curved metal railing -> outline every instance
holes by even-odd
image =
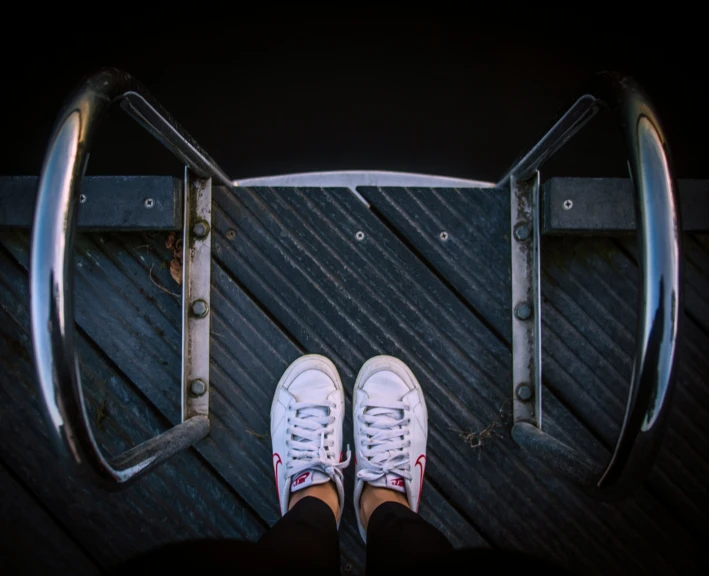
[[[65,105],[58,118],[42,166],[32,232],[30,264],[30,290],[31,322],[35,364],[43,403],[53,439],[62,455],[91,469],[110,484],[121,484],[135,478],[208,434],[210,422],[205,414],[193,416],[160,435],[114,458],[106,459],[98,446],[88,423],[76,353],[73,296],[74,275],[73,252],[76,227],[75,209],[92,142],[101,120],[112,106],[117,103],[165,145],[197,175],[203,178],[213,178],[230,187],[232,182],[185,131],[179,127],[136,81],[120,70],[106,69],[88,78]]]
[[[535,367],[528,376],[534,383],[534,395],[516,397],[513,436],[520,445],[531,450],[551,467],[580,484],[596,487],[603,494],[623,493],[634,487],[648,472],[661,440],[674,381],[680,310],[680,228],[676,189],[665,138],[652,106],[640,87],[630,78],[607,74],[599,76],[596,90],[581,97],[544,137],[504,178],[500,184],[528,183],[521,188],[538,193],[538,168],[604,105],[614,111],[627,142],[631,175],[635,187],[642,285],[639,307],[635,360],[624,422],[610,463],[604,467],[587,459],[541,430],[541,347],[538,338],[528,351]],[[31,319],[35,362],[44,406],[54,439],[63,455],[94,470],[113,485],[127,482],[208,434],[208,416],[195,415],[164,433],[115,458],[107,459],[101,452],[88,425],[76,355],[73,301],[73,249],[76,226],[74,212],[93,137],[100,121],[110,107],[118,103],[180,158],[198,177],[213,178],[230,187],[231,180],[132,78],[118,70],[105,70],[89,78],[61,111],[43,164],[33,226],[30,268]],[[540,321],[538,273],[530,275],[532,314],[513,314],[513,353],[518,344],[514,331],[531,316],[535,328],[525,334],[540,336]],[[536,239],[539,233],[538,209],[534,211]]]
[[[541,431],[541,347],[538,342],[532,353],[536,367],[534,398],[536,410],[516,411],[512,435],[518,444],[531,450],[551,467],[577,482],[593,488],[601,495],[621,495],[633,489],[649,472],[662,439],[675,376],[678,347],[678,328],[681,311],[680,265],[681,261],[680,240],[681,228],[675,180],[672,171],[667,142],[654,109],[641,87],[630,78],[611,73],[598,75],[593,93],[582,96],[531,151],[505,176],[502,183],[509,181],[512,186],[535,177],[540,166],[595,114],[601,105],[608,107],[615,115],[626,141],[630,172],[635,190],[635,205],[639,244],[639,263],[642,281],[639,299],[635,357],[625,417],[615,449],[607,466],[588,461],[571,448]],[[536,305],[532,320],[540,327],[540,309]],[[537,236],[539,230],[538,207],[535,212]],[[538,275],[534,285],[538,301],[539,289]],[[518,328],[519,318],[513,318],[513,331]]]

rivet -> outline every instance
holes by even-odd
[[[514,235],[517,240],[521,242],[529,240],[531,236],[531,231],[529,226],[525,224],[518,224],[514,230]]]
[[[196,379],[191,382],[190,387],[190,392],[193,396],[197,396],[197,397],[202,395],[206,392],[207,388],[206,383],[200,379]]]
[[[515,316],[520,320],[528,320],[532,314],[532,308],[528,303],[524,302],[519,304],[515,307],[514,312]]]
[[[563,202],[563,206],[564,210],[568,210],[572,209],[573,205],[573,201],[571,199],[567,199]]]
[[[193,302],[191,308],[192,312],[194,316],[200,318],[206,316],[209,310],[208,304],[202,299],[198,299]]]
[[[204,221],[197,221],[193,226],[192,231],[195,237],[199,238],[203,238],[207,236],[209,229],[208,224]]]
[[[154,205],[154,200],[151,198],[146,198],[144,202],[145,207],[149,209],[153,207]]]
[[[531,399],[533,395],[532,388],[526,384],[521,384],[517,389],[517,397],[523,401],[527,401]]]

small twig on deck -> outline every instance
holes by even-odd
[[[258,439],[265,440],[263,439],[267,439],[270,437],[266,434],[261,434],[253,431],[249,429],[245,429],[248,434],[258,438]]]
[[[491,439],[496,428],[502,424],[497,420],[496,420],[480,431],[476,432],[472,431],[468,432],[453,428],[451,430],[455,431],[461,439],[473,449],[479,448],[485,445],[486,441]]]
[[[166,293],[181,299],[181,295],[172,292],[156,281],[152,276],[152,270],[154,266],[154,262],[151,266],[149,273],[150,278],[151,282],[161,290]]]
[[[457,433],[460,438],[473,449],[481,448],[497,434],[499,434],[498,430],[506,426],[511,415],[508,410],[508,406],[511,401],[509,398],[503,402],[498,411],[498,416],[494,418],[491,423],[480,431],[466,431],[451,427],[451,430]]]

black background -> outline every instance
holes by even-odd
[[[2,40],[4,83],[2,94],[3,126],[0,174],[38,174],[50,129],[63,101],[82,76],[102,66],[117,66],[136,76],[233,178],[318,170],[363,169],[401,170],[495,181],[585,87],[595,71],[614,69],[630,73],[644,86],[656,104],[667,133],[678,177],[709,178],[705,160],[709,151],[705,105],[708,91],[702,75],[704,50],[701,37],[691,34],[669,43],[659,42],[654,32],[645,28],[643,37],[629,35],[627,26],[561,35],[537,28],[533,33],[483,32],[469,22],[340,20],[303,22],[288,19],[230,22],[230,16],[211,15],[210,27],[196,26],[185,13],[170,26],[127,24],[109,32],[103,26],[61,28],[34,34],[32,42],[17,42],[5,35]],[[118,110],[108,119],[92,152],[89,174],[181,174],[179,163],[135,123]],[[598,118],[544,168],[543,175],[626,176],[624,150],[607,113]]]

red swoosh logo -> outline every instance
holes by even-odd
[[[420,466],[420,485],[418,498],[417,505],[420,500],[423,484],[424,475],[425,471],[425,467],[426,455],[420,455],[416,461],[415,466]],[[423,463],[421,462],[423,459]]]
[[[274,453],[273,456],[274,474],[277,491],[279,502],[279,510],[281,507],[281,501],[279,485],[278,472],[278,466],[282,464],[281,456],[277,453]]]

